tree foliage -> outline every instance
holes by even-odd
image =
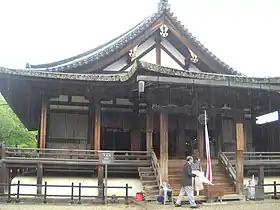
[[[32,132],[27,130],[13,111],[1,95],[0,96],[0,143],[4,144],[5,146],[12,147],[16,147],[23,148],[27,147],[32,148],[37,146],[36,141],[36,136],[37,132],[32,131]]]

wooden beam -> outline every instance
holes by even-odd
[[[164,180],[168,181],[168,114],[163,112],[161,112],[160,115],[160,162],[161,174],[162,180]]]
[[[94,150],[100,150],[100,137],[101,123],[101,119],[100,115],[101,113],[100,108],[100,104],[98,103],[95,104],[94,122],[94,143],[91,145],[94,145]]]
[[[186,70],[186,67],[185,69],[186,65],[182,64],[169,50],[162,45],[161,46],[161,47],[167,54],[168,55],[180,66],[184,69]]]
[[[46,138],[47,132],[46,134],[47,124],[47,101],[44,97],[42,100],[41,110],[41,114],[40,131],[40,149],[44,149],[46,146]]]
[[[157,65],[161,65],[161,37],[159,31],[156,33],[156,63]]]
[[[243,192],[243,188],[244,170],[244,127],[243,122],[237,122],[236,125],[236,193],[238,194],[242,194]]]
[[[137,77],[137,81],[156,82],[156,83],[169,84],[178,84],[187,85],[185,84],[198,85],[212,87],[222,87],[246,89],[253,89],[271,91],[280,91],[280,86],[273,85],[269,84],[254,83],[250,83],[235,81],[226,80],[206,79],[187,78],[177,77],[157,76],[152,76],[138,75]]]
[[[149,152],[151,152],[153,148],[153,112],[150,110],[147,111],[146,120],[146,150]]]

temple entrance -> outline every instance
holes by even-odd
[[[126,129],[120,129],[103,127],[101,129],[101,150],[105,150],[122,151],[128,151],[131,149],[131,145],[130,130]]]

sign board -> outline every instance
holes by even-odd
[[[114,152],[100,152],[99,155],[99,159],[102,165],[103,164],[109,164],[113,162],[114,162]]]

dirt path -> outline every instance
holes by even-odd
[[[7,205],[3,204],[0,204],[0,210],[52,210],[56,209],[65,210],[94,210],[119,210],[123,209],[140,210],[156,210],[167,209],[171,210],[180,209],[189,209],[187,205],[180,208],[176,208],[172,205],[166,205],[166,206],[150,203],[146,204],[144,203],[140,205],[128,205],[130,206],[122,205],[106,205],[108,206],[100,205],[58,205],[44,204],[40,205],[34,204],[29,205],[25,204],[11,204]],[[266,201],[264,202],[238,203],[221,204],[213,205],[204,205],[199,208],[202,210],[232,210],[236,209],[241,210],[280,210],[280,202],[274,201]]]

